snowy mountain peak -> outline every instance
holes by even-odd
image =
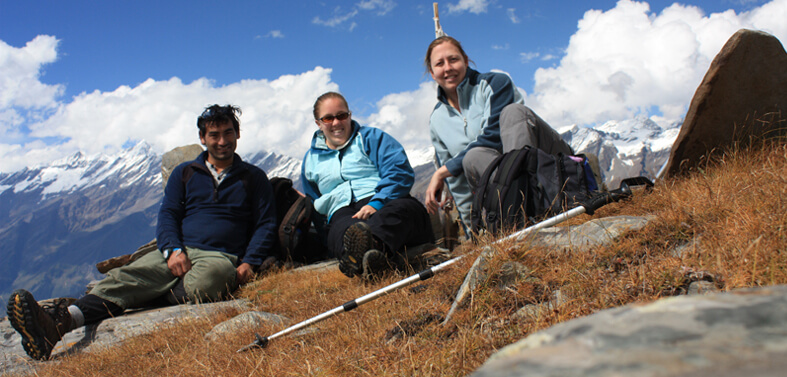
[[[614,138],[626,141],[644,140],[658,136],[663,130],[659,125],[652,120],[644,116],[635,117],[637,118],[621,121],[609,121],[597,128],[599,131],[607,133]]]
[[[11,188],[14,193],[33,192],[39,192],[44,197],[99,185],[108,185],[116,187],[128,186],[141,179],[150,180],[149,184],[155,184],[158,179],[160,183],[160,175],[151,166],[160,165],[160,159],[146,142],[142,141],[131,148],[119,152],[113,155],[98,154],[88,156],[83,153],[79,152],[46,165],[41,165],[6,176],[0,176],[0,193]]]
[[[420,166],[427,164],[433,164],[435,156],[434,148],[431,146],[419,149],[407,150],[406,152],[409,161],[412,167]]]

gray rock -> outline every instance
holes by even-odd
[[[205,340],[212,342],[220,339],[224,337],[228,334],[242,331],[247,332],[251,329],[255,329],[267,324],[274,323],[272,324],[282,325],[290,321],[289,318],[280,315],[263,312],[251,311],[240,314],[229,320],[223,322],[213,327],[212,330],[205,335]]]
[[[710,281],[693,281],[689,286],[687,294],[689,295],[706,294],[716,293],[720,291],[717,287],[715,283]]]
[[[758,139],[767,133],[770,138],[786,134],[787,128],[781,120],[787,112],[787,54],[778,39],[767,33],[749,30],[740,30],[731,37],[713,61],[691,102],[679,135],[672,147],[665,171],[668,176],[673,176],[688,168],[694,168],[711,152],[717,153],[734,144],[745,145],[751,138]]]
[[[178,147],[166,153],[162,156],[162,165],[161,169],[162,179],[162,183],[165,188],[169,177],[173,169],[181,163],[193,160],[201,153],[204,152],[202,146],[198,144],[192,144],[186,146]]]
[[[643,217],[629,216],[615,216],[591,220],[577,226],[563,226],[553,227],[529,233],[526,236],[533,246],[551,247],[570,250],[575,252],[588,250],[613,241],[625,232],[637,230],[642,228],[656,218],[652,216]]]
[[[678,258],[683,258],[687,253],[696,252],[700,246],[699,239],[695,238],[690,241],[677,245],[671,252],[671,256]]]
[[[528,267],[518,262],[507,261],[502,264],[498,273],[499,284],[498,285],[498,289],[505,289],[514,285],[530,277],[532,272]]]
[[[488,276],[487,268],[489,259],[493,256],[494,252],[492,248],[487,245],[482,251],[478,258],[476,259],[466,275],[464,280],[457,293],[453,303],[442,324],[445,325],[449,322],[453,315],[466,298],[475,288],[480,281],[484,281]]]
[[[290,270],[287,272],[292,274],[296,273],[300,273],[310,271],[318,272],[327,270],[333,268],[338,268],[339,261],[335,259],[330,259],[332,260],[328,260],[302,266],[295,269]]]
[[[663,299],[647,305],[631,305],[602,311],[592,315],[559,324],[503,348],[471,375],[476,377],[485,376],[667,376],[784,376],[787,359],[787,285],[707,295],[680,296]]]
[[[556,290],[553,294],[551,300],[536,304],[529,304],[519,309],[513,316],[516,317],[525,319],[536,320],[540,317],[546,315],[550,312],[557,309],[566,302],[566,299],[560,290]]]

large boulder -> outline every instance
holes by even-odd
[[[670,157],[665,170],[666,176],[672,176],[697,166],[704,158],[715,152],[722,152],[726,148],[736,144],[744,147],[751,139],[758,140],[764,135],[769,137],[787,133],[787,128],[782,120],[787,118],[787,54],[778,39],[767,33],[743,29],[735,33],[727,42],[714,60],[692,99],[680,133],[672,147]]]
[[[201,153],[204,152],[202,146],[198,144],[193,144],[185,146],[178,147],[166,153],[162,156],[162,165],[161,169],[162,177],[162,183],[165,188],[169,177],[173,169],[181,163],[193,160]]]

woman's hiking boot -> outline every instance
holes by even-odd
[[[22,345],[28,355],[34,359],[39,360],[48,359],[54,347],[64,334],[72,330],[73,322],[68,309],[68,300],[64,299],[57,300],[51,305],[40,306],[29,291],[19,289],[13,292],[8,301],[7,308],[7,314],[9,321],[13,327],[22,337]]]
[[[375,239],[368,224],[364,222],[358,222],[348,227],[343,236],[343,253],[339,263],[339,268],[342,273],[349,277],[360,276],[363,272],[363,258],[367,251],[375,248]]]

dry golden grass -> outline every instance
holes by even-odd
[[[754,150],[734,151],[708,163],[686,177],[658,183],[651,193],[640,193],[628,202],[610,204],[598,211],[593,218],[617,215],[653,215],[657,218],[642,230],[626,235],[612,245],[587,252],[564,252],[505,243],[493,245],[498,254],[490,263],[491,271],[500,271],[505,263],[515,261],[531,269],[530,277],[506,287],[499,285],[500,275],[493,272],[445,327],[441,324],[456,292],[478,251],[431,279],[408,287],[307,328],[305,333],[273,339],[267,348],[239,354],[234,351],[252,341],[254,332],[269,336],[283,329],[280,325],[245,330],[213,344],[202,338],[215,325],[236,313],[180,323],[102,352],[69,356],[38,369],[41,376],[148,376],[157,375],[202,376],[461,376],[475,370],[496,350],[548,326],[608,308],[633,303],[641,303],[685,292],[690,282],[701,278],[714,282],[721,290],[787,283],[787,148],[782,140]],[[253,300],[258,310],[285,315],[295,324],[399,280],[405,276],[389,276],[374,285],[346,278],[335,269],[323,273],[278,271],[247,286],[238,295]],[[547,301],[558,289],[567,301],[530,319],[512,315],[523,305]],[[575,224],[591,219],[586,214],[570,221]]]

